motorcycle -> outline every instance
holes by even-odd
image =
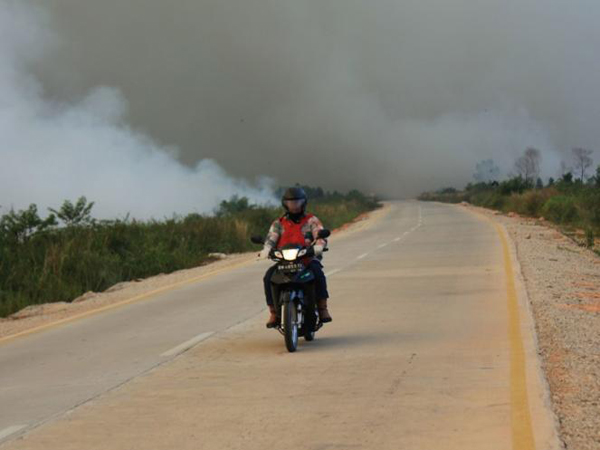
[[[276,328],[284,337],[286,347],[289,352],[297,351],[299,336],[303,336],[306,341],[314,340],[315,334],[324,324],[320,322],[316,304],[314,286],[315,280],[314,273],[305,267],[304,260],[315,256],[314,249],[315,240],[306,246],[294,245],[288,245],[280,249],[272,249],[269,255],[270,259],[276,262],[276,268],[271,278],[271,283],[275,286],[274,305],[277,312],[279,326]],[[325,239],[330,236],[330,231],[323,229],[318,232],[317,239]],[[259,236],[252,236],[251,241],[256,244],[263,244],[263,238]],[[312,240],[312,236],[306,235],[307,240]],[[326,247],[323,251],[329,251]]]

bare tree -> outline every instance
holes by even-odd
[[[577,147],[579,148],[573,148],[572,150],[574,162],[574,168],[580,175],[580,181],[584,182],[585,173],[590,166],[591,168],[593,161],[591,155],[593,154],[593,150]]]
[[[539,171],[541,159],[541,153],[537,148],[530,147],[525,150],[524,154],[515,161],[515,168],[518,174],[527,181],[531,182],[532,184],[539,175]]]

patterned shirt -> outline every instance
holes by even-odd
[[[264,245],[275,249],[279,240],[285,231],[281,222],[281,218],[274,221],[271,226],[267,235],[267,238]],[[317,238],[318,232],[324,228],[321,222],[314,214],[302,227],[302,234],[305,235],[309,233],[313,236],[313,240]],[[325,248],[327,244],[327,241],[323,239],[317,239],[315,244],[321,245]]]

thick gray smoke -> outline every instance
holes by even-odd
[[[78,101],[95,85],[117,86],[128,100],[130,124],[180,149],[178,159],[191,167],[206,158],[216,159],[233,176],[251,178],[266,173],[284,184],[298,181],[339,189],[357,188],[390,196],[411,196],[422,190],[470,181],[477,162],[492,157],[506,174],[526,147],[533,146],[542,150],[544,175],[553,177],[572,146],[597,148],[600,141],[600,70],[600,28],[596,25],[600,4],[591,0],[488,0],[430,0],[326,0],[171,0],[36,0],[48,8],[53,28],[62,39],[57,50],[34,67],[54,99]]]
[[[128,213],[138,218],[169,216],[174,213],[209,212],[222,200],[236,194],[248,196],[255,202],[266,203],[273,199],[268,179],[264,179],[254,188],[229,176],[211,159],[202,159],[187,167],[173,157],[173,150],[158,144],[147,136],[124,125],[127,105],[118,89],[103,87],[93,88],[75,102],[50,101],[44,97],[41,83],[30,73],[31,65],[54,50],[55,37],[47,27],[47,18],[44,13],[20,2],[1,1],[0,5],[0,176],[0,204],[5,212],[10,207],[21,208],[35,202],[43,208],[50,206],[59,207],[62,201],[84,195],[97,203],[93,214],[99,217],[123,216]]]

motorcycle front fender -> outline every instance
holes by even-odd
[[[306,294],[300,289],[291,289],[286,289],[280,292],[280,299],[279,303],[281,304],[289,302],[299,303],[305,305]]]
[[[280,272],[276,271],[275,271],[271,277],[271,283],[278,285],[288,284],[289,283],[293,282],[292,278]]]

